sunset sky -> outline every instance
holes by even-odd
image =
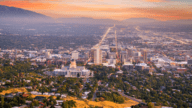
[[[159,20],[171,20],[188,19],[192,19],[192,0],[0,0],[0,5],[12,6],[29,10],[44,14],[45,15],[50,16],[54,18],[67,17],[89,17],[97,19],[109,19],[122,20],[132,18],[151,18]]]

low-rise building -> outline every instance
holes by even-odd
[[[132,70],[133,70],[134,67],[133,64],[129,63],[124,63],[123,68],[127,70],[127,71]]]
[[[141,71],[145,69],[149,69],[149,65],[148,67],[147,64],[143,63],[138,63],[140,64],[136,64],[135,67],[136,70],[141,70]]]
[[[177,71],[175,72],[179,73],[183,73],[187,71],[187,69],[185,68],[177,68]]]

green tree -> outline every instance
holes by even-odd
[[[30,108],[33,108],[34,104],[35,103],[31,103],[30,106]]]
[[[61,108],[69,108],[76,107],[76,102],[72,100],[68,101],[68,100],[64,102],[63,102],[61,106],[63,107]]]
[[[54,105],[53,106],[52,104],[50,108],[55,108]]]
[[[4,104],[4,97],[1,96],[1,108],[3,108]]]
[[[148,108],[154,108],[154,103],[150,102],[147,104]]]
[[[10,103],[5,103],[3,108],[11,108],[12,107]]]
[[[60,96],[56,96],[58,97],[55,99],[60,100]]]

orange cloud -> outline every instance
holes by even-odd
[[[34,1],[36,2],[31,2],[26,0],[24,1],[9,1],[5,0],[7,1],[0,1],[0,4],[3,5],[16,7],[20,8],[24,8],[25,9],[30,8],[35,10],[42,9],[50,9],[54,7],[52,6],[56,6],[54,4],[46,3],[42,3],[37,0]]]
[[[37,0],[36,2],[24,1],[1,1],[0,4],[3,5],[12,6],[26,9],[34,11],[53,17],[57,18],[60,17],[72,17],[76,16],[83,17],[102,18],[106,18],[119,20],[123,20],[129,18],[141,17],[152,18],[160,20],[169,20],[188,19],[192,19],[192,12],[191,14],[192,7],[190,6],[180,6],[182,5],[177,6],[161,7],[149,8],[145,7],[141,8],[136,7],[132,8],[131,7],[121,8],[115,8],[118,6],[112,5],[100,5],[92,4],[88,6],[83,6],[71,4],[67,4],[49,3],[43,3]],[[155,1],[163,1],[161,0],[152,0]],[[120,7],[119,4],[118,7]]]
[[[167,2],[167,0],[144,0],[142,1],[149,2]]]

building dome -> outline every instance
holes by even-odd
[[[61,69],[64,68],[64,64],[62,64],[61,67]]]
[[[70,68],[76,68],[76,62],[73,58],[71,61]]]

